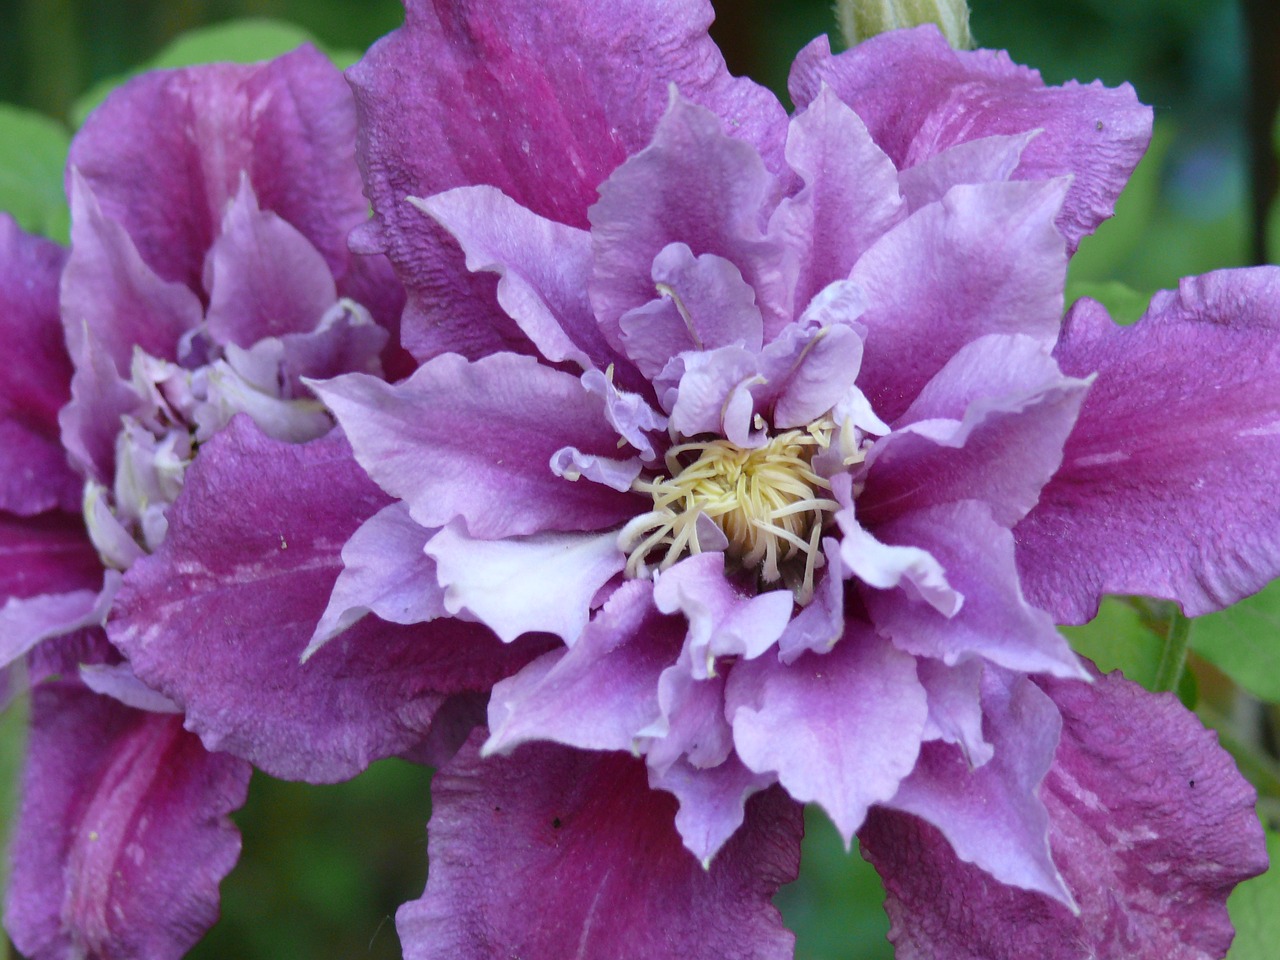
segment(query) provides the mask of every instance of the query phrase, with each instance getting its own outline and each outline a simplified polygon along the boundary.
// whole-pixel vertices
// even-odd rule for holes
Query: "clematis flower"
[[[1067,256],[1106,215],[1149,137],[1150,115],[1128,88],[1045,87],[1036,74],[991,51],[954,52],[932,28],[883,35],[837,57],[818,39],[792,69],[793,118],[764,90],[725,74],[701,3],[637,2],[621,13],[491,0],[449,7],[409,2],[405,27],[376,45],[352,74],[362,112],[363,165],[376,216],[354,242],[390,256],[410,295],[403,336],[421,365],[397,384],[355,372],[313,384],[382,497],[364,522],[290,522],[307,537],[307,560],[328,556],[323,534],[351,530],[331,597],[298,667],[275,639],[224,668],[244,619],[232,606],[266,609],[266,587],[300,568],[259,570],[298,496],[338,517],[328,497],[279,471],[256,497],[267,534],[215,517],[219,492],[239,484],[252,444],[232,427],[200,453],[159,550],[130,569],[110,630],[143,677],[180,703],[201,735],[281,768],[327,776],[340,734],[376,730],[377,718],[326,720],[307,679],[382,657],[390,703],[430,691],[438,705],[383,733],[373,752],[395,753],[448,717],[455,748],[470,715],[442,706],[492,685],[486,718],[436,775],[427,892],[397,918],[407,956],[788,956],[791,942],[769,900],[796,871],[800,803],[819,803],[849,843],[858,831],[885,878],[901,956],[1020,956],[1014,926],[1031,922],[1048,956],[1222,956],[1231,935],[1222,901],[1234,883],[1265,868],[1250,789],[1182,707],[1080,664],[1053,624],[1089,618],[1106,590],[1176,598],[1193,615],[1254,591],[1278,571],[1267,502],[1277,414],[1276,271],[1225,272],[1187,281],[1126,332],[1089,300],[1062,316]],[[293,716],[253,702],[260,676],[293,693]],[[988,928],[954,905],[974,890],[999,920]],[[1127,772],[1155,764],[1171,774],[1136,791]],[[295,448],[327,465],[340,462],[324,441]],[[286,739],[309,721],[321,746]],[[956,885],[934,897],[922,877]],[[1114,831],[1142,830],[1140,846]]]
[[[184,728],[181,707],[139,680],[101,629],[124,572],[164,541],[170,508],[200,447],[238,418],[244,430],[298,443],[328,433],[333,421],[300,384],[301,377],[395,366],[398,348],[388,346],[402,295],[385,264],[347,252],[345,235],[366,213],[354,160],[354,109],[345,81],[318,51],[304,49],[264,65],[207,67],[144,75],[112,94],[72,142],[67,181],[72,210],[71,256],[33,240],[5,238],[6,279],[21,296],[24,281],[39,293],[19,321],[30,325],[41,349],[10,364],[21,372],[3,427],[20,441],[4,471],[18,511],[59,508],[30,533],[31,548],[48,557],[49,578],[7,589],[2,618],[4,664],[24,655],[33,691],[32,730],[5,922],[19,948],[32,957],[168,958],[182,956],[217,917],[217,886],[239,857],[240,839],[227,815],[244,801],[251,767],[242,759],[208,750]],[[58,421],[73,471],[60,450]]]

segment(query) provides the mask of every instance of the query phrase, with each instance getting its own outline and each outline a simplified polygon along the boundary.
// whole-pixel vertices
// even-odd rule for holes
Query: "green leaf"
[[[1061,627],[1076,653],[1091,659],[1104,674],[1118,669],[1128,678],[1149,689],[1154,689],[1163,650],[1163,638],[1152,630],[1135,603],[1120,598],[1108,597],[1103,600],[1097,617],[1086,625]]]
[[[811,804],[805,811],[805,833],[802,848],[800,876],[796,882],[782,888],[774,899],[787,927],[796,933],[796,960],[892,960],[893,950],[887,939],[888,921],[883,909],[884,890],[876,871],[855,850],[846,854],[841,838],[827,817]]]
[[[187,32],[179,36],[153,59],[124,75],[102,81],[77,100],[72,109],[73,123],[79,128],[91,111],[102,102],[111,91],[131,77],[150,69],[173,68],[213,62],[253,63],[273,58],[308,43],[319,46],[314,37],[302,28],[289,23],[267,19],[243,19],[225,22]],[[341,68],[359,56],[343,50],[338,55],[328,54]]]
[[[1276,955],[1276,945],[1280,941],[1280,869],[1276,866],[1280,861],[1280,834],[1267,829],[1267,847],[1272,866],[1268,872],[1238,886],[1228,899],[1228,907],[1236,932],[1236,936],[1226,960],[1272,960]]]
[[[0,209],[10,212],[24,229],[66,243],[69,236],[69,213],[63,187],[63,175],[69,143],[69,132],[60,124],[39,114],[0,103]]]
[[[1275,581],[1258,593],[1222,611],[1198,618],[1192,622],[1191,645],[1195,652],[1216,666],[1247,691],[1262,700],[1280,703],[1280,581]]]
[[[1122,325],[1130,325],[1136,322],[1145,311],[1150,300],[1150,295],[1135,290],[1120,281],[1088,281],[1080,280],[1067,283],[1066,298],[1068,305],[1081,297],[1089,297],[1102,303],[1116,323]]]

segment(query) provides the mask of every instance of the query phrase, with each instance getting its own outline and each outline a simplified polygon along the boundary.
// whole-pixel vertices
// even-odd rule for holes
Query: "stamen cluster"
[[[811,462],[815,454],[829,446],[833,424],[823,419],[806,428],[787,431],[757,448],[744,448],[724,439],[688,442],[670,447],[664,458],[670,477],[637,478],[631,489],[652,496],[653,509],[633,519],[621,532],[620,547],[629,554],[626,575],[638,578],[649,575],[648,557],[665,547],[656,569],[665,570],[687,554],[697,555],[709,546],[701,541],[708,533],[706,526],[699,532],[700,516],[714,522],[727,541],[724,554],[744,570],[757,570],[762,585],[774,585],[786,577],[800,604],[808,603],[813,591],[813,575],[823,562],[819,542],[827,516],[838,509],[838,503],[821,493],[830,490],[830,483],[814,471]],[[792,572],[798,557],[803,557],[803,569]]]

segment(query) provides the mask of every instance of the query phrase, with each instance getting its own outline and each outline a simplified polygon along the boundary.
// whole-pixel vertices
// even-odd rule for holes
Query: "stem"
[[[1175,608],[1171,608],[1168,613],[1167,630],[1165,634],[1165,643],[1155,677],[1154,688],[1156,692],[1175,691],[1183,674],[1189,649],[1190,631],[1190,620]]]

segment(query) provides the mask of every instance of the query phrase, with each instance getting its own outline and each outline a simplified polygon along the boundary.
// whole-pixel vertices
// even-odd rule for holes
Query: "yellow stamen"
[[[829,446],[834,425],[825,418],[804,429],[789,430],[756,449],[741,448],[725,439],[683,443],[669,449],[664,460],[671,477],[637,478],[631,489],[652,496],[653,509],[629,522],[620,535],[620,547],[628,553],[626,575],[638,578],[649,576],[649,555],[665,546],[656,568],[666,569],[686,555],[703,552],[696,526],[700,513],[716,523],[729,542],[725,554],[742,569],[755,569],[764,585],[776,584],[783,579],[783,566],[803,555],[803,563],[794,589],[798,603],[805,604],[812,597],[814,573],[825,561],[819,546],[823,524],[840,506],[825,493],[831,484],[812,469],[812,456]]]

